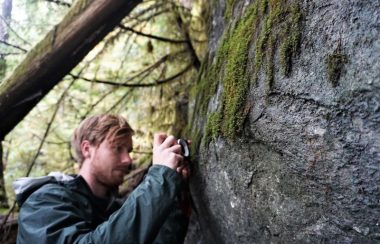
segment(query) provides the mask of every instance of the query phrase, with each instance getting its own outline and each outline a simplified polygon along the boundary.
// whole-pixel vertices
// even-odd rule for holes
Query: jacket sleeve
[[[174,206],[171,211],[163,226],[161,227],[159,232],[155,240],[154,239],[154,244],[178,244],[183,243],[186,236],[187,231],[189,222],[189,217],[185,215],[180,205],[178,197],[175,202]]]
[[[109,219],[98,226],[94,230],[83,216],[83,211],[74,204],[69,204],[72,200],[70,194],[62,194],[62,190],[58,191],[57,187],[51,189],[47,192],[37,192],[31,195],[27,201],[22,206],[19,217],[19,230],[17,242],[20,243],[152,243],[157,235],[160,228],[164,223],[173,207],[174,201],[181,185],[181,177],[173,170],[167,167],[155,165],[151,167],[142,183],[131,194],[121,208],[111,215]]]

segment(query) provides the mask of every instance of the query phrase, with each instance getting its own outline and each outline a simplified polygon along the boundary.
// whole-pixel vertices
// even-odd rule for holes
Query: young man
[[[79,175],[75,177],[69,177],[53,176],[29,182],[27,186],[19,185],[17,199],[21,207],[18,221],[19,227],[17,243],[150,243],[182,243],[185,236],[188,220],[180,208],[179,197],[183,183],[183,179],[188,176],[188,169],[181,154],[181,148],[174,137],[163,134],[156,134],[154,138],[153,155],[153,164],[142,182],[129,196],[123,204],[116,200],[115,195],[125,175],[130,169],[132,162],[130,154],[133,148],[132,139],[133,131],[125,119],[119,116],[107,115],[100,115],[85,119],[75,131],[72,142],[80,167]]]

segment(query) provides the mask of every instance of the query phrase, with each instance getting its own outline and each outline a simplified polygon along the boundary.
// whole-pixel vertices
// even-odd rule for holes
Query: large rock
[[[211,89],[211,93],[195,89],[195,95],[190,103],[192,131],[195,143],[199,147],[194,158],[194,170],[191,187],[195,209],[191,228],[187,238],[189,243],[380,243],[380,26],[380,1],[343,1],[339,0],[321,1],[268,1],[231,1],[215,0],[210,23],[210,51],[198,83],[215,82],[209,85],[199,85],[197,89]],[[245,59],[234,62],[233,59],[242,55],[232,49],[247,45]],[[250,41],[239,43],[238,39],[239,31],[250,32]],[[226,110],[234,96],[238,96],[237,108],[231,112]],[[248,76],[248,89],[239,92],[239,85],[243,80]],[[258,18],[251,20],[248,12],[256,8]],[[275,16],[276,4],[280,4],[281,11]],[[242,26],[245,20],[254,30]],[[262,31],[269,26],[269,34]],[[257,55],[263,55],[260,64]]]

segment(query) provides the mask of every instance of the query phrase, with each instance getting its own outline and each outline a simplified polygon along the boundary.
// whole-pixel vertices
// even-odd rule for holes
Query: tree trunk
[[[141,2],[141,0],[122,1],[118,0],[78,0],[60,24],[48,33],[45,38],[30,51],[25,59],[16,69],[11,76],[2,83],[0,89],[0,139],[3,139],[46,94],[74,67],[81,61],[83,57],[115,27],[135,6]]]

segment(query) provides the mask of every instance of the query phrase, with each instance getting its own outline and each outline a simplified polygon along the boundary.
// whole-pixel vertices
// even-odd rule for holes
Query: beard
[[[111,189],[117,188],[124,182],[125,170],[117,168],[112,168],[112,166],[106,167],[104,167],[104,162],[96,161],[93,167],[93,174],[95,179],[101,184],[107,187],[108,188],[113,188]]]

